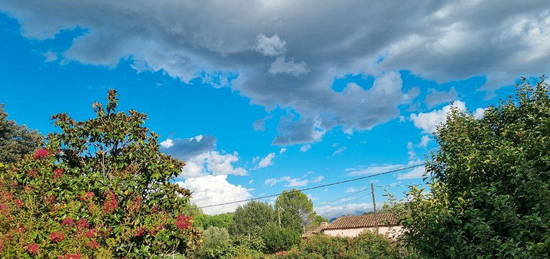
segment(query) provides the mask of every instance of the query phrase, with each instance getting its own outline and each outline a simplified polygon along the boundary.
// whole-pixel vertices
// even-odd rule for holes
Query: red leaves
[[[91,240],[87,242],[86,245],[88,247],[92,249],[96,249],[100,247],[100,244],[95,240]]]
[[[107,199],[105,201],[103,205],[103,211],[108,214],[112,213],[117,208],[118,204],[117,198],[115,194],[111,191],[108,191],[106,194]]]
[[[34,243],[27,245],[26,249],[29,254],[33,255],[37,255],[39,253],[40,249],[38,244]]]
[[[79,254],[68,254],[64,256],[59,256],[58,259],[81,259],[82,256]]]
[[[68,217],[64,219],[63,218],[62,224],[65,226],[72,226],[76,223],[75,222],[72,218]]]
[[[85,192],[84,194],[80,196],[80,200],[83,201],[88,201],[94,198],[95,196],[96,195],[92,192]]]
[[[60,242],[64,240],[65,238],[65,236],[63,232],[52,232],[50,235],[50,240],[53,242]]]
[[[20,208],[23,207],[24,203],[22,200],[18,199],[17,199],[14,201],[16,205]]]
[[[141,227],[137,229],[134,234],[134,237],[139,237],[144,235],[146,231],[147,230],[143,227]]]
[[[34,177],[38,176],[38,174],[36,170],[31,170],[27,172],[28,175],[32,177]]]
[[[53,178],[54,180],[63,176],[64,170],[61,168],[56,168],[53,173]]]
[[[81,219],[77,222],[77,227],[80,229],[85,229],[89,228],[89,224],[87,220],[83,218]]]
[[[96,231],[95,229],[91,229],[89,230],[85,233],[86,238],[87,237],[88,238],[92,238],[96,236]]]
[[[48,151],[45,149],[38,149],[38,151],[37,149],[33,155],[33,158],[36,160],[46,157],[49,155]]]
[[[186,216],[182,214],[180,214],[176,219],[176,223],[175,223],[177,228],[181,230],[183,230],[188,229],[191,225],[191,221],[192,217]]]

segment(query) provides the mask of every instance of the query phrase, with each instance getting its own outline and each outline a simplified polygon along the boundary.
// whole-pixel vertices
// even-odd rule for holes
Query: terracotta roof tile
[[[385,226],[393,226],[397,225],[397,218],[395,215],[387,213],[374,213],[358,216],[344,216],[337,219],[323,228],[323,230],[332,229],[362,228],[368,227]]]

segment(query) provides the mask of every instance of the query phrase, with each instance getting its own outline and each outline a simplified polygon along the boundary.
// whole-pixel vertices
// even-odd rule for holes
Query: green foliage
[[[324,235],[318,235],[302,241],[298,246],[294,248],[286,255],[281,257],[286,258],[306,259],[313,258],[323,259],[326,258],[402,258],[397,248],[387,239],[385,237],[368,232],[365,232],[354,238],[332,237]]]
[[[193,256],[195,258],[209,258],[213,259],[236,258],[261,258],[265,249],[265,246],[262,239],[255,237],[233,236],[232,238],[226,237],[227,231],[219,228],[213,227],[206,231],[203,236],[204,246],[199,249]],[[212,233],[207,233],[211,229],[217,229]],[[214,243],[215,241],[219,241],[219,243]]]
[[[274,253],[280,251],[284,251],[289,249],[300,242],[300,233],[297,231],[290,228],[284,227],[279,227],[276,223],[271,223],[262,231],[261,236],[265,243],[267,253]]]
[[[213,227],[211,227],[204,231],[202,237],[203,242],[203,246],[206,248],[215,248],[226,245],[230,242],[230,237],[228,232],[227,229],[223,228]]]
[[[433,176],[430,186],[431,192],[425,193],[423,189],[412,188],[409,194],[411,201],[398,208],[402,217],[401,222],[406,229],[403,239],[407,244],[427,257],[452,258],[462,257],[511,258],[542,258],[550,256],[550,170],[550,102],[547,84],[542,80],[534,87],[524,81],[519,87],[515,100],[510,99],[496,107],[489,108],[482,119],[477,120],[470,115],[455,110],[449,116],[446,124],[439,128],[436,135],[440,148],[432,157],[426,168]]]
[[[274,213],[273,209],[270,205],[266,203],[253,201],[246,204],[237,208],[234,214],[233,218],[233,222],[229,229],[232,235],[258,235],[262,230],[269,222],[273,222],[274,218]]]
[[[31,256],[54,258],[60,256],[77,255],[94,258],[147,258],[159,254],[185,253],[193,249],[198,241],[198,231],[192,227],[191,217],[184,215],[189,206],[190,192],[170,182],[181,172],[183,163],[159,152],[157,136],[142,126],[147,116],[133,111],[116,113],[117,100],[115,91],[110,91],[106,110],[99,103],[93,104],[97,117],[77,123],[64,113],[53,117],[61,132],[48,135],[44,147],[14,163],[9,164],[0,175],[0,258],[27,258]]]
[[[306,227],[306,230],[312,230],[320,226],[322,222],[328,222],[329,220],[319,215],[315,215],[312,220],[310,224]]]
[[[224,213],[222,214],[214,215],[200,214],[195,217],[193,222],[195,226],[203,229],[207,229],[211,227],[226,228],[226,229],[230,227],[230,226],[233,222],[233,218],[234,214],[232,213]]]
[[[4,112],[3,105],[0,104],[0,164],[5,164],[17,161],[23,157],[23,155],[30,154],[40,145],[42,138],[38,132],[29,130],[24,126],[19,126],[13,121],[7,119],[8,114]]]
[[[285,191],[277,197],[275,205],[275,210],[277,214],[278,220],[280,220],[280,225],[290,228],[298,232],[302,233],[305,228],[314,220],[315,214],[312,201],[303,192],[296,190],[292,190],[288,191]]]

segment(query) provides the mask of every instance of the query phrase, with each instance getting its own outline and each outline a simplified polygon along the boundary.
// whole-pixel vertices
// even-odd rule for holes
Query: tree
[[[299,232],[302,233],[307,226],[312,222],[316,215],[313,209],[313,203],[303,192],[296,190],[292,190],[288,191],[285,191],[277,197],[275,204],[275,210],[277,219],[280,223],[281,226],[287,227]]]
[[[233,223],[229,229],[232,234],[237,235],[258,235],[262,230],[269,222],[273,222],[274,218],[274,213],[273,209],[269,204],[261,202],[252,201],[236,209],[233,218]]]
[[[96,117],[82,122],[76,122],[64,113],[53,116],[56,126],[60,127],[60,132],[48,135],[45,146],[0,170],[5,170],[0,175],[0,258],[27,258],[31,256],[55,258],[85,256],[93,258],[150,258],[151,256],[176,252],[185,253],[193,249],[198,243],[198,232],[192,225],[192,218],[184,214],[189,208],[190,191],[170,182],[179,174],[184,163],[176,160],[160,152],[156,134],[142,126],[147,116],[131,110],[127,113],[115,111],[118,103],[114,90],[109,92],[106,108],[100,103],[94,103]]]
[[[401,223],[406,228],[403,237],[405,242],[427,257],[455,258],[460,257],[533,258],[547,258],[550,254],[550,151],[550,102],[547,84],[542,79],[534,87],[524,80],[518,87],[516,98],[508,100],[486,110],[483,118],[479,120],[468,114],[455,110],[451,112],[445,125],[440,126],[436,134],[440,148],[432,157],[426,167],[432,178],[429,191],[413,187],[408,196],[411,201],[400,206]]]
[[[27,127],[18,125],[13,121],[7,119],[8,115],[4,110],[2,105],[0,103],[0,163],[10,163],[20,159],[24,155],[32,153],[40,144],[42,139],[41,135],[38,132],[29,130]]]
[[[273,222],[270,222],[261,233],[261,236],[264,241],[267,253],[273,253],[290,249],[294,245],[298,244],[300,241],[300,233],[295,230],[286,227],[282,227]]]
[[[228,229],[233,222],[234,213],[223,213],[223,214],[213,215],[201,214],[197,215],[194,219],[194,225],[198,227],[203,229],[207,229],[211,227],[215,227],[224,228]]]

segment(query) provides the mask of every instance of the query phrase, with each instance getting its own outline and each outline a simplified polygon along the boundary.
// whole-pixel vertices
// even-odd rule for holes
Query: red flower
[[[138,228],[134,234],[135,237],[139,237],[144,235],[146,230],[144,227],[139,227],[141,228]]]
[[[47,155],[48,157],[48,151],[45,149],[40,149],[36,150],[33,156],[33,157],[35,160],[46,157]]]
[[[64,219],[63,218],[62,224],[66,226],[73,226],[75,222],[74,221],[72,218],[68,217]]]
[[[191,225],[191,217],[180,214],[176,219],[176,223],[175,223],[177,228],[181,230],[184,230],[190,227]]]
[[[56,168],[54,171],[53,177],[54,179],[62,177],[64,170],[61,168]]]
[[[62,232],[52,232],[50,235],[50,240],[53,242],[60,242],[64,240],[64,233]]]
[[[96,235],[96,231],[95,229],[91,229],[85,233],[85,236],[88,238],[92,238]]]
[[[16,199],[15,202],[18,207],[22,207],[24,204],[25,203],[21,200],[20,199]]]
[[[96,249],[100,247],[99,243],[97,241],[93,240],[92,240],[88,242],[87,241],[86,246],[87,246],[92,249]]]
[[[77,224],[78,228],[83,229],[88,228],[89,226],[89,224],[87,220],[83,218],[81,219],[77,222]]]
[[[3,214],[7,213],[8,209],[8,206],[6,204],[2,203],[0,203],[0,213]]]
[[[18,228],[17,231],[18,233],[22,233],[26,230],[24,226],[23,228],[22,226]]]
[[[29,253],[34,255],[38,254],[40,249],[39,250],[39,245],[35,243],[31,243],[33,244],[29,244],[26,249]]]

